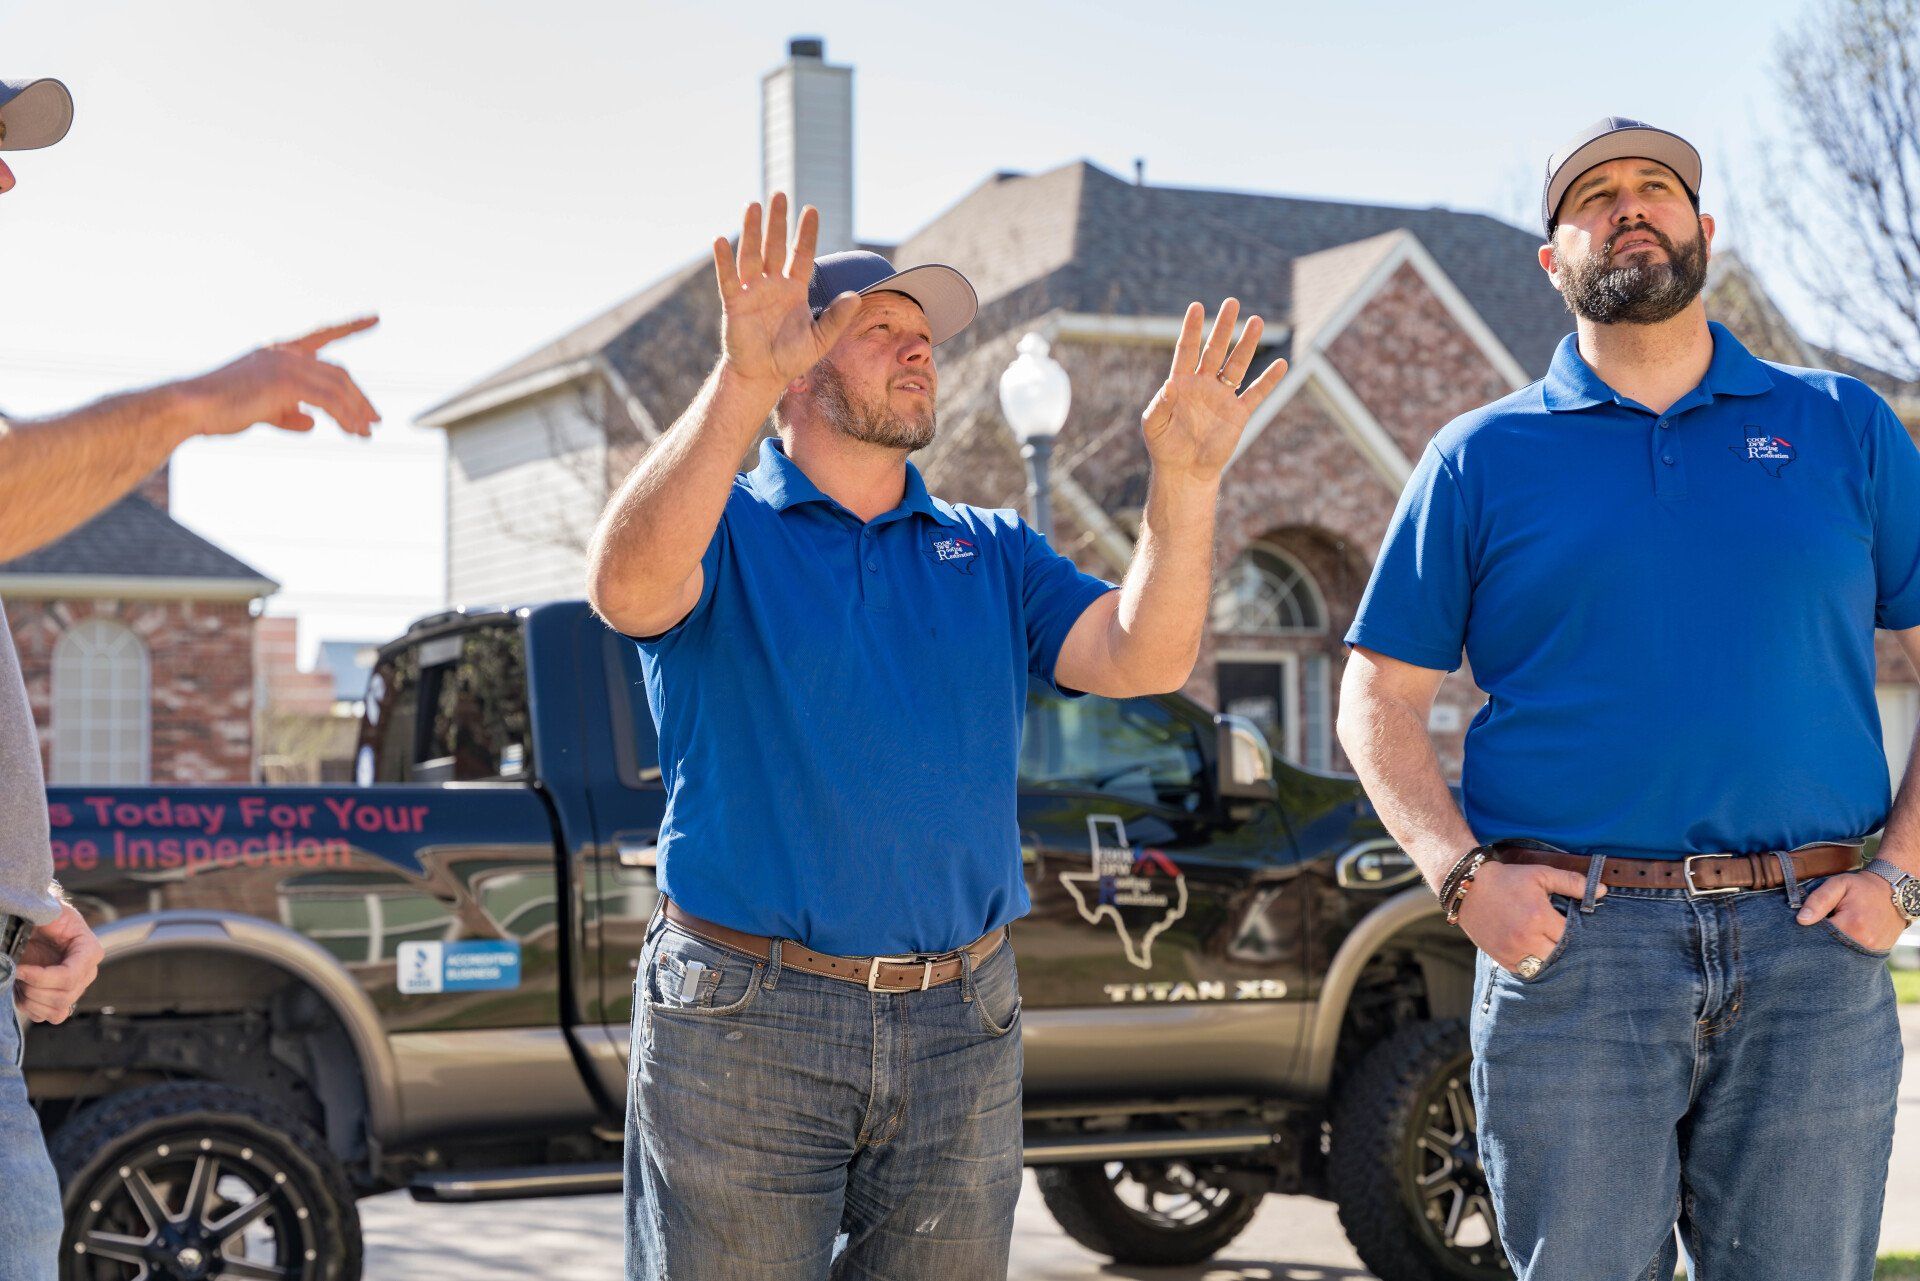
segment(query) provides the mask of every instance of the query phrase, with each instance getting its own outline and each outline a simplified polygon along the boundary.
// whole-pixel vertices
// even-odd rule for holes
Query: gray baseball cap
[[[1552,237],[1558,207],[1567,190],[1588,170],[1611,161],[1626,158],[1646,158],[1668,167],[1679,177],[1697,206],[1702,174],[1702,160],[1696,148],[1678,135],[1634,119],[1612,116],[1598,120],[1556,151],[1548,162],[1541,209],[1545,233]]]
[[[57,79],[42,78],[33,80],[0,79],[0,151],[31,150],[50,146],[60,141],[67,133],[73,119],[73,99],[67,87]]]
[[[919,305],[927,317],[934,346],[963,331],[974,319],[978,306],[976,292],[961,271],[943,264],[925,264],[898,271],[881,255],[867,250],[852,250],[817,257],[809,287],[809,306],[816,317],[843,291],[863,295],[883,291],[902,293]]]

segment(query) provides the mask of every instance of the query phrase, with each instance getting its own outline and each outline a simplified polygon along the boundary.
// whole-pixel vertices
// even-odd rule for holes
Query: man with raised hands
[[[804,209],[789,253],[787,200],[749,206],[738,241],[712,247],[723,312],[720,360],[689,408],[625,481],[600,520],[589,554],[589,596],[600,615],[640,645],[669,800],[658,842],[662,904],[647,933],[636,984],[626,1160],[628,1277],[682,1281],[840,1277],[974,1281],[1004,1274],[1021,1174],[1019,995],[1007,924],[1028,910],[1016,816],[1016,770],[1028,680],[1114,698],[1179,688],[1194,665],[1207,609],[1218,482],[1250,415],[1285,373],[1278,360],[1242,391],[1263,327],[1256,316],[1233,343],[1238,304],[1228,299],[1204,340],[1201,304],[1188,309],[1168,379],[1142,417],[1152,474],[1137,549],[1119,588],[1079,571],[1014,514],[935,499],[908,457],[935,437],[936,347],[972,322],[977,300],[962,273],[941,264],[899,270],[864,250],[814,258],[819,217]],[[735,473],[771,413],[778,429],[749,473]]]

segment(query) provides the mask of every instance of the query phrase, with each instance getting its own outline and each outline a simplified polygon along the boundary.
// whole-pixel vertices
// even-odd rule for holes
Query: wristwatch
[[[1889,882],[1895,907],[1910,925],[1920,918],[1920,880],[1884,858],[1876,858],[1863,870],[1876,874]]]

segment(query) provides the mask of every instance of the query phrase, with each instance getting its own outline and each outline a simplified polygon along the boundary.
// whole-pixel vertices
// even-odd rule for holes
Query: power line
[[[0,351],[0,373],[15,373],[36,376],[96,376],[118,378],[148,378],[180,375],[180,365],[155,361],[127,361],[123,359],[102,359],[58,353],[21,351]],[[478,376],[473,372],[443,377],[415,372],[399,372],[359,366],[342,359],[358,383],[368,390],[385,390],[403,394],[427,394],[450,391]]]

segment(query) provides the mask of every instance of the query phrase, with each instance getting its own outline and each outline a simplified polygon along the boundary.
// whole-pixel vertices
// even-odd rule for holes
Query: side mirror
[[[1222,800],[1235,799],[1271,801],[1275,798],[1273,753],[1258,726],[1244,717],[1219,713],[1215,718],[1217,735],[1218,791]]]

